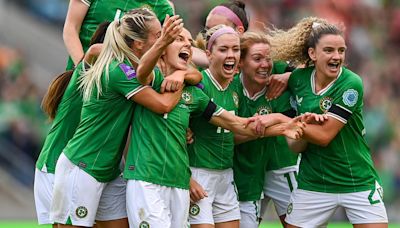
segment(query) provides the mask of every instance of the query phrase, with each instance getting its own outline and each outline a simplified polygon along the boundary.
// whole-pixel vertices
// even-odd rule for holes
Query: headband
[[[227,34],[233,34],[238,35],[238,33],[231,27],[225,26],[215,31],[211,36],[207,44],[207,50],[209,50],[210,51],[212,46],[216,39],[222,35]]]
[[[227,18],[237,26],[242,26],[244,27],[242,22],[240,18],[230,9],[224,6],[217,6],[212,10],[211,10],[210,14],[215,14],[219,15],[224,16]]]

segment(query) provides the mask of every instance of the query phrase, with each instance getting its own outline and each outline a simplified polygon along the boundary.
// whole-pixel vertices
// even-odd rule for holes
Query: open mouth
[[[190,56],[190,52],[186,50],[182,50],[178,55],[180,59],[181,59],[187,63],[189,60]]]
[[[261,77],[265,77],[265,78],[269,76],[270,75],[268,71],[258,71],[256,72],[258,76],[259,75]]]
[[[339,68],[340,64],[341,63],[328,63],[328,67],[332,70],[337,70]]]
[[[229,60],[230,61],[225,61],[223,65],[223,67],[226,71],[230,71],[234,70],[235,65],[235,61]]]

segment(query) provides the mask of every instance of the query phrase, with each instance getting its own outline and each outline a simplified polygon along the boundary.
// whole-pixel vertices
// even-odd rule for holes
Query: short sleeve
[[[202,90],[194,86],[189,86],[183,91],[182,96],[182,97],[186,104],[188,99],[189,101],[189,95],[191,100],[192,98],[193,100],[190,105],[191,109],[191,111],[194,116],[198,116],[202,114],[206,111],[211,111],[207,109],[211,100]],[[212,110],[212,115],[216,115],[223,110],[220,106],[216,105],[216,106],[215,110]]]
[[[354,112],[361,109],[363,102],[363,87],[361,78],[355,75],[350,74],[348,75],[342,75],[349,77],[340,89],[333,104],[329,110],[327,114],[332,117],[337,119],[342,122],[346,124],[348,120]]]
[[[134,95],[141,91],[143,89],[147,87],[140,84],[136,77],[136,71],[130,66],[124,63],[122,63],[112,68],[114,69],[110,69],[109,80],[109,87],[114,91],[121,94],[127,98],[128,99],[129,99]]]

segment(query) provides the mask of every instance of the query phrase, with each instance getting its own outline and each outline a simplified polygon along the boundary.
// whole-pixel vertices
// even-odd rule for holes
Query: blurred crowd
[[[364,100],[364,114],[368,140],[376,166],[383,181],[385,192],[385,202],[388,209],[389,218],[399,212],[400,204],[400,118],[397,117],[400,112],[400,36],[400,0],[248,0],[246,7],[250,15],[251,28],[258,27],[273,26],[283,29],[289,28],[302,18],[308,16],[316,16],[325,18],[331,21],[340,23],[345,27],[348,50],[346,54],[347,66],[362,77],[365,89]],[[39,91],[30,78],[24,63],[30,59],[24,59],[23,52],[11,47],[2,46],[0,42],[0,166],[11,171],[22,183],[30,186],[33,182],[33,165],[31,176],[22,175],[17,164],[5,151],[9,150],[14,151],[29,160],[27,164],[33,164],[39,152],[48,127],[46,123],[46,118],[40,109],[41,99],[45,91]],[[194,36],[201,30],[209,9],[223,1],[194,1],[174,0],[176,12],[185,19],[185,27],[189,28]],[[41,17],[54,21],[54,26],[62,26],[59,22],[61,13],[57,13],[57,18],[46,17],[44,12],[37,13]],[[54,4],[58,3],[57,7],[61,7],[58,12],[66,12],[67,0],[56,1],[50,0]],[[31,2],[44,4],[46,0],[17,0],[21,3]]]

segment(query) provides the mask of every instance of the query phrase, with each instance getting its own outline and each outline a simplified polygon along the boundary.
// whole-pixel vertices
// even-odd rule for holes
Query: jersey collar
[[[265,95],[267,88],[268,87],[265,87],[260,91],[255,94],[251,98],[250,94],[246,88],[243,82],[243,73],[241,72],[239,76],[240,77],[240,81],[243,87],[243,94],[250,100],[254,101],[258,99],[260,97],[264,95]]]
[[[208,76],[210,79],[212,83],[217,89],[217,90],[221,91],[225,91],[229,86],[229,83],[228,86],[225,88],[223,88],[219,83],[213,76],[210,70],[208,69],[205,70],[205,71]]]
[[[344,69],[341,67],[337,78],[330,83],[323,89],[321,90],[317,93],[315,87],[315,77],[316,69],[313,70],[311,76],[311,82],[312,92],[316,95],[323,95],[325,93],[332,87],[336,80],[338,80],[342,73],[342,69]]]

